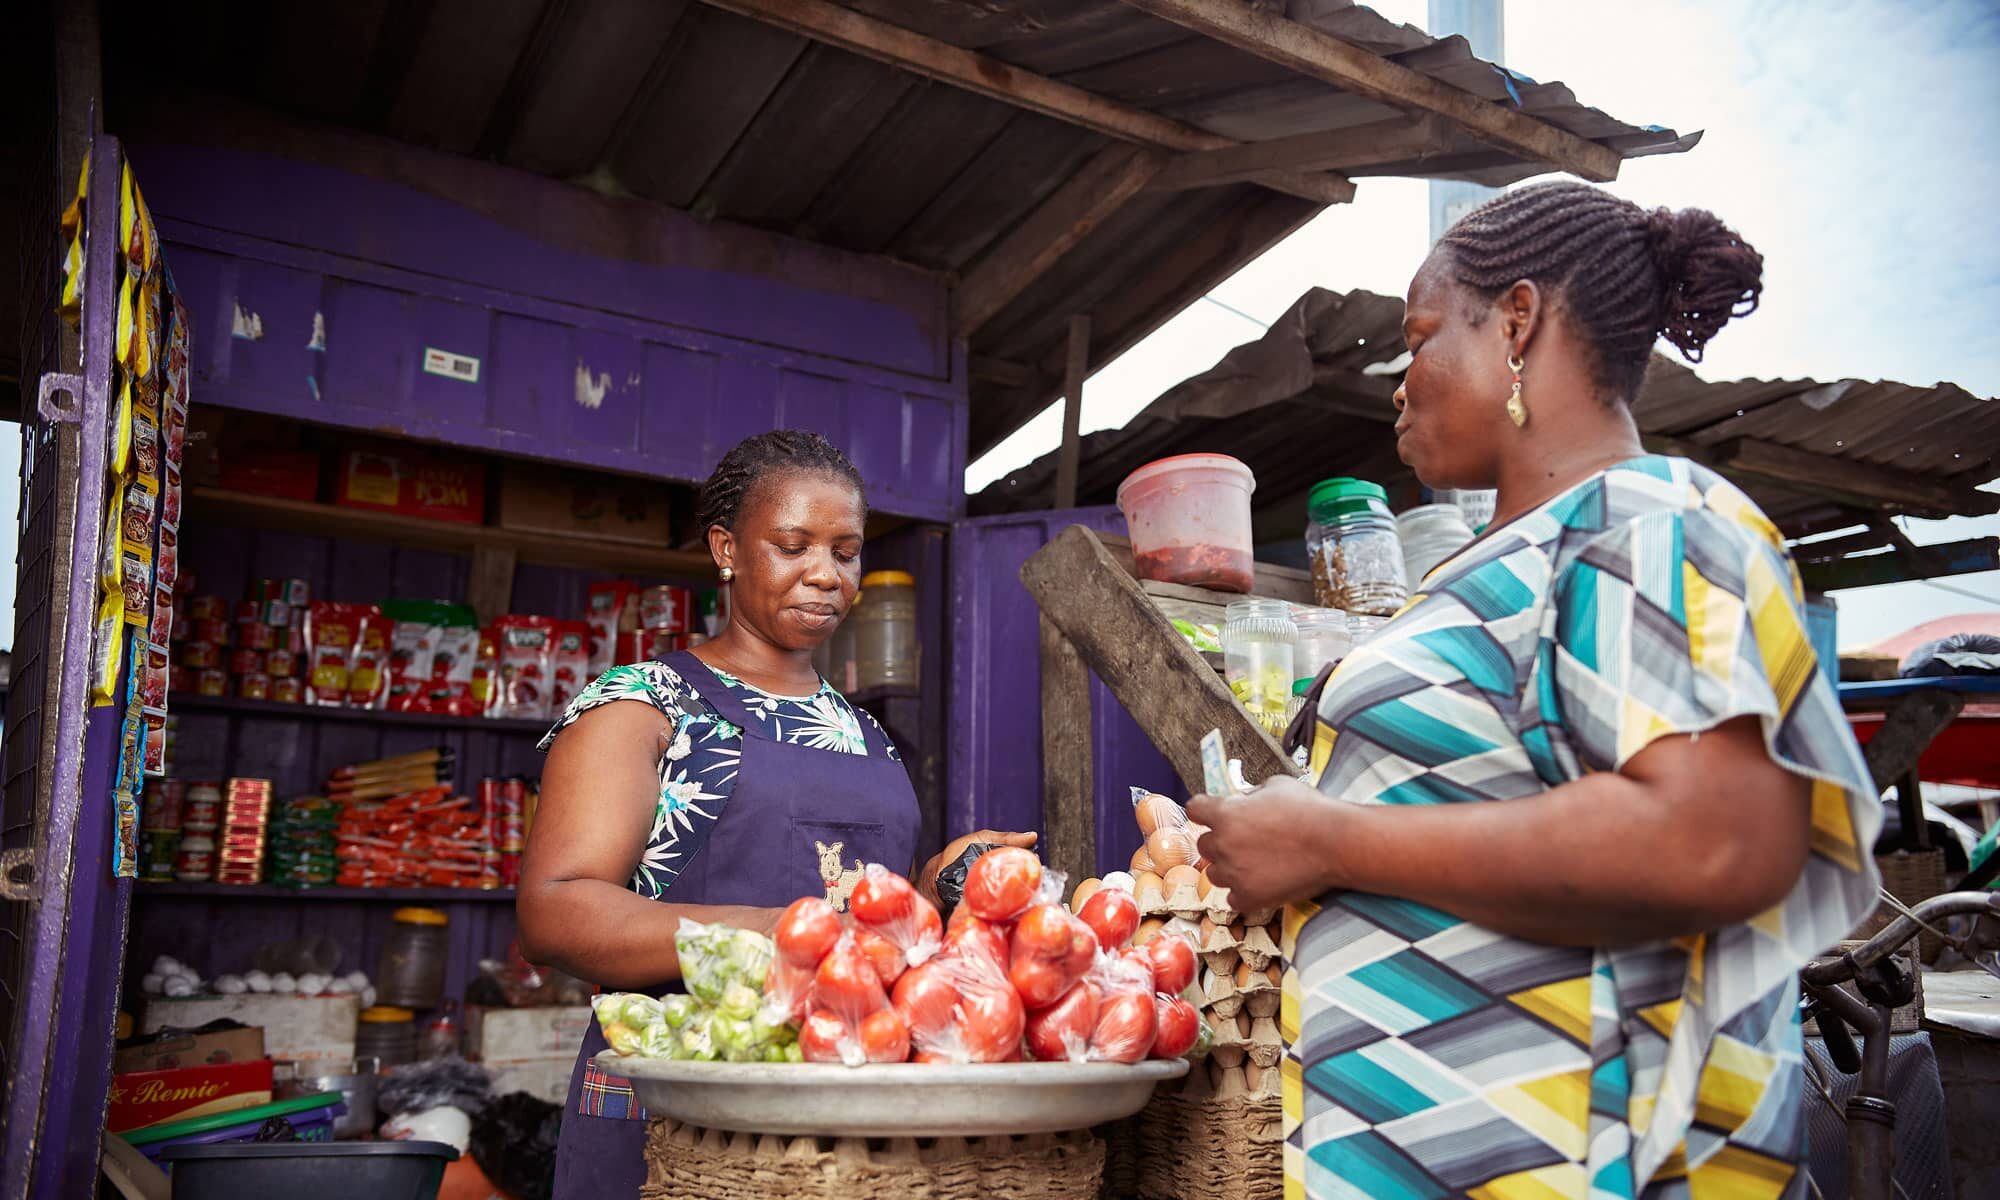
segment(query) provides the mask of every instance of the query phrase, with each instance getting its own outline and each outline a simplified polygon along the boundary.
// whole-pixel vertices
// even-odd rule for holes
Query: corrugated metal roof
[[[1111,140],[1105,136],[691,0],[443,0],[278,6],[253,13],[225,0],[187,0],[168,18],[133,0],[103,4],[110,127],[135,120],[158,89],[206,88],[298,115],[562,178],[957,276],[968,271]],[[972,335],[975,455],[1047,405],[1059,383],[1067,317],[1082,310],[1093,314],[1092,362],[1105,363],[1318,211],[1318,203],[1240,183],[1189,191],[1140,193],[1087,235]],[[1113,0],[853,0],[851,10],[1220,137],[1250,142],[1376,123],[1401,113]],[[1700,136],[1627,124],[1580,103],[1562,84],[1533,82],[1475,58],[1462,38],[1436,39],[1345,0],[1302,0],[1288,6],[1291,17],[1435,79],[1612,148],[1624,157],[1686,151]],[[1426,159],[1353,171],[1509,182],[1550,169],[1446,127]]]
[[[1929,518],[2000,510],[2000,495],[1976,490],[2000,475],[2000,400],[1982,399],[1953,384],[1800,380],[1707,382],[1682,365],[1655,354],[1633,414],[1650,445],[1707,460],[1739,481],[1778,523],[1796,537],[1846,526],[1870,515],[1900,512]],[[1168,390],[1121,429],[1094,432],[1082,439],[1078,502],[1109,503],[1125,474],[1155,457],[1201,451],[1231,454],[1245,461],[1257,475],[1260,533],[1277,537],[1301,519],[1303,492],[1319,479],[1345,474],[1378,480],[1414,500],[1415,480],[1395,455],[1390,398],[1401,374],[1403,301],[1363,291],[1342,294],[1313,288],[1259,339],[1232,349],[1212,368]],[[1050,453],[983,490],[971,502],[975,514],[1045,507],[1051,502],[1056,456]],[[1908,494],[1902,502],[1884,498],[1894,491]]]

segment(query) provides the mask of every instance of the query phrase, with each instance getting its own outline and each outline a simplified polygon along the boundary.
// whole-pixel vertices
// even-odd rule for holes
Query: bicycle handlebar
[[[1886,927],[1853,950],[1830,960],[1808,965],[1801,973],[1806,983],[1824,987],[1853,979],[1857,972],[1872,966],[1918,935],[1923,926],[1918,921],[1934,924],[1949,916],[1979,914],[2000,918],[2000,891],[1950,892],[1914,905],[1911,915],[1899,915]]]

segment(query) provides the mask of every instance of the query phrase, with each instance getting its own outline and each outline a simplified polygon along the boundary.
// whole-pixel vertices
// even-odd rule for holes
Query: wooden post
[[[510,611],[517,555],[513,548],[479,542],[473,549],[466,599],[483,626]]]
[[[1191,795],[1203,789],[1199,741],[1210,729],[1221,729],[1227,754],[1242,761],[1245,775],[1254,785],[1276,775],[1297,775],[1296,767],[1274,739],[1244,712],[1219,677],[1164,617],[1096,535],[1083,526],[1071,526],[1025,563],[1020,575],[1046,618],[1060,631],[1166,757]]]
[[[1044,614],[1040,619],[1040,682],[1044,843],[1039,850],[1050,867],[1064,871],[1073,883],[1096,875],[1094,771],[1089,671],[1075,645]]]
[[[1086,313],[1070,317],[1068,329],[1062,440],[1060,448],[1053,509],[1064,510],[1076,507],[1080,452],[1080,414],[1085,377],[1088,367],[1091,319]]]

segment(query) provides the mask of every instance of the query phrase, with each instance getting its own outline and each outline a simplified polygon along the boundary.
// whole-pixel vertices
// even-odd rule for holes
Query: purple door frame
[[[121,152],[116,140],[100,133],[91,138],[84,282],[81,376],[43,377],[37,402],[42,419],[76,425],[77,486],[73,523],[67,532],[72,569],[65,581],[60,684],[54,698],[56,737],[48,810],[33,852],[35,896],[25,932],[16,1028],[9,1031],[13,1068],[8,1081],[4,1151],[0,1151],[0,1194],[23,1197],[88,1195],[96,1185],[130,885],[113,879],[109,860],[118,709],[89,707],[89,687],[99,539],[103,519],[116,297],[115,275]],[[71,404],[58,406],[53,396],[67,392]]]

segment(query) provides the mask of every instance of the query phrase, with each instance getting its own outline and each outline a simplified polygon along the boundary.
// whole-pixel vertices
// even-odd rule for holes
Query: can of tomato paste
[[[519,854],[525,847],[526,782],[518,777],[510,777],[501,782],[500,794],[502,799],[500,837],[496,846],[503,854]]]
[[[644,589],[640,595],[640,624],[643,629],[683,634],[692,629],[693,607],[692,593],[685,588],[663,585]]]

